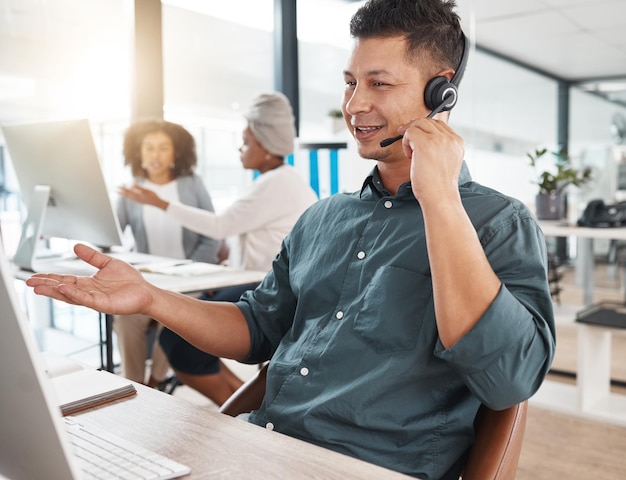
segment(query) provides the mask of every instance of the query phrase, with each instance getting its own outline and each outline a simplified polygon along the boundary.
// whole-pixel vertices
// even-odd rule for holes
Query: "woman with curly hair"
[[[145,119],[133,123],[125,133],[123,151],[126,165],[130,166],[135,185],[140,185],[158,192],[161,197],[212,212],[214,211],[211,198],[200,177],[194,173],[197,159],[194,137],[181,125],[159,119]],[[185,228],[167,218],[163,211],[150,205],[143,205],[120,196],[117,207],[121,228],[130,227],[135,241],[135,248],[138,252],[210,263],[218,263],[219,241]],[[165,379],[169,366],[163,351],[156,341],[152,354],[151,374],[146,375],[147,343],[147,330],[157,325],[153,319],[142,315],[118,315],[113,322],[121,358],[123,376],[132,380],[154,386]]]

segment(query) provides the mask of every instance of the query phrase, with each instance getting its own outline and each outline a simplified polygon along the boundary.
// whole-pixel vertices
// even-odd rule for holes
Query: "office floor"
[[[537,408],[531,405],[528,412],[527,425],[516,480],[558,480],[562,479],[573,480],[622,480],[626,471],[626,428],[604,423],[596,422],[551,411]]]

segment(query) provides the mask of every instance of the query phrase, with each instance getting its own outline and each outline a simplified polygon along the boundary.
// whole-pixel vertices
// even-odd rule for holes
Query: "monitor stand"
[[[47,185],[36,185],[28,209],[27,219],[23,222],[21,237],[13,259],[13,263],[20,268],[31,271],[35,271],[34,267],[34,263],[37,247],[41,234],[46,211],[50,197],[51,187]]]

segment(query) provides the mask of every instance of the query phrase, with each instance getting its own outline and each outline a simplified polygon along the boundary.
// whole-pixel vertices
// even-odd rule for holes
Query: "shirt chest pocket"
[[[378,270],[367,287],[360,308],[353,325],[353,334],[378,353],[384,353],[408,350],[415,348],[424,321],[425,312],[432,309],[431,301],[432,297],[432,287],[430,278],[421,274],[392,266],[385,266]]]

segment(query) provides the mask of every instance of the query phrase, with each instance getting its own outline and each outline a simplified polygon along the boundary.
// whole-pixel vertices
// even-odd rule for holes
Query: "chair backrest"
[[[528,402],[525,401],[507,409],[499,411],[492,410],[483,405],[480,409],[475,422],[476,434],[475,441],[472,447],[462,476],[463,480],[514,480],[522,447],[525,430]]]
[[[527,400],[519,404],[504,410],[496,411],[481,405],[475,422],[476,430],[475,442],[470,451],[462,476],[463,480],[514,480],[521,451],[526,422],[527,408]],[[220,412],[232,416],[236,416],[260,407],[265,391],[265,385],[267,369],[267,364],[260,369],[258,373],[241,386],[220,408]]]
[[[246,413],[259,408],[262,402],[265,393],[266,385],[267,364],[265,364],[258,372],[234,392],[222,405],[219,410],[220,412],[234,417],[242,413]]]

